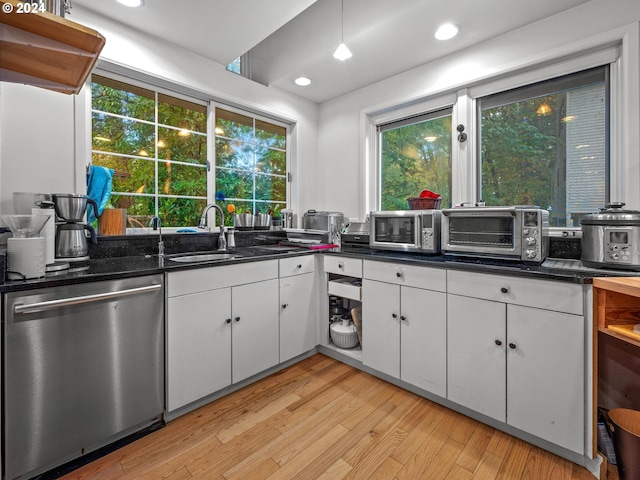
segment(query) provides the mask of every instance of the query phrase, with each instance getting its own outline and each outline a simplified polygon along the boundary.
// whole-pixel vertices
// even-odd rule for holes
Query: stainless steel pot
[[[252,213],[243,213],[241,214],[236,214],[233,216],[234,226],[235,227],[240,230],[244,230],[253,229],[254,225],[255,218]]]
[[[616,268],[634,270],[640,270],[640,211],[628,210],[623,209],[625,203],[608,203],[598,213],[585,216],[581,221],[583,235],[581,240],[582,254],[582,263],[587,266],[598,268]]]

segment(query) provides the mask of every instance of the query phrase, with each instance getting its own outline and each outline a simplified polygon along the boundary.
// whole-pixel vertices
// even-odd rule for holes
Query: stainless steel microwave
[[[486,256],[540,263],[547,257],[549,244],[549,212],[534,206],[497,206],[495,207],[461,207],[442,210],[442,250],[446,253],[473,256]]]
[[[374,211],[370,213],[370,248],[377,249],[403,251],[413,251],[432,254],[440,253],[440,240],[441,210],[408,210],[406,211]]]

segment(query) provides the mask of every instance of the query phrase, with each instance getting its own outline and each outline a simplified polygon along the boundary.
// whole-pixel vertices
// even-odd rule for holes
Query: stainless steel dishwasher
[[[5,294],[3,322],[4,422],[4,457],[6,479],[25,478],[44,472],[159,421],[164,408],[164,288],[161,274],[133,278],[63,286]]]

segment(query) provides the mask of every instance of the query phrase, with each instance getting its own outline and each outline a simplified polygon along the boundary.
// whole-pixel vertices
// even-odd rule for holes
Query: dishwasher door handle
[[[127,296],[153,292],[162,288],[162,284],[155,284],[153,285],[109,292],[95,294],[83,296],[66,298],[29,304],[14,304],[14,314],[25,314],[55,309],[60,307],[69,306],[111,299]]]

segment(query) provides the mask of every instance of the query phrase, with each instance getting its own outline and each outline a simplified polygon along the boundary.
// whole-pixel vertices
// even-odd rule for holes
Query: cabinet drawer
[[[449,270],[447,276],[447,292],[459,295],[484,299],[537,308],[574,314],[583,316],[583,294],[581,285],[565,282],[529,279],[525,278]]]
[[[361,278],[362,276],[362,260],[353,258],[324,255],[324,268],[326,273],[332,273]]]
[[[353,278],[340,278],[342,279],[333,280],[328,282],[328,294],[359,301],[361,301],[361,280]],[[357,282],[357,284],[353,283]]]
[[[369,279],[395,284],[408,286],[425,289],[446,292],[446,287],[447,270],[443,268],[435,268],[411,265],[404,265],[393,263],[365,260],[363,266],[363,277]]]
[[[279,277],[285,277],[314,272],[314,265],[315,255],[307,255],[305,256],[301,256],[283,259],[279,259]]]
[[[269,260],[268,261],[252,262],[239,264],[171,272],[167,276],[167,296],[171,297],[232,286],[257,282],[263,280],[274,279],[278,277],[278,260]]]

